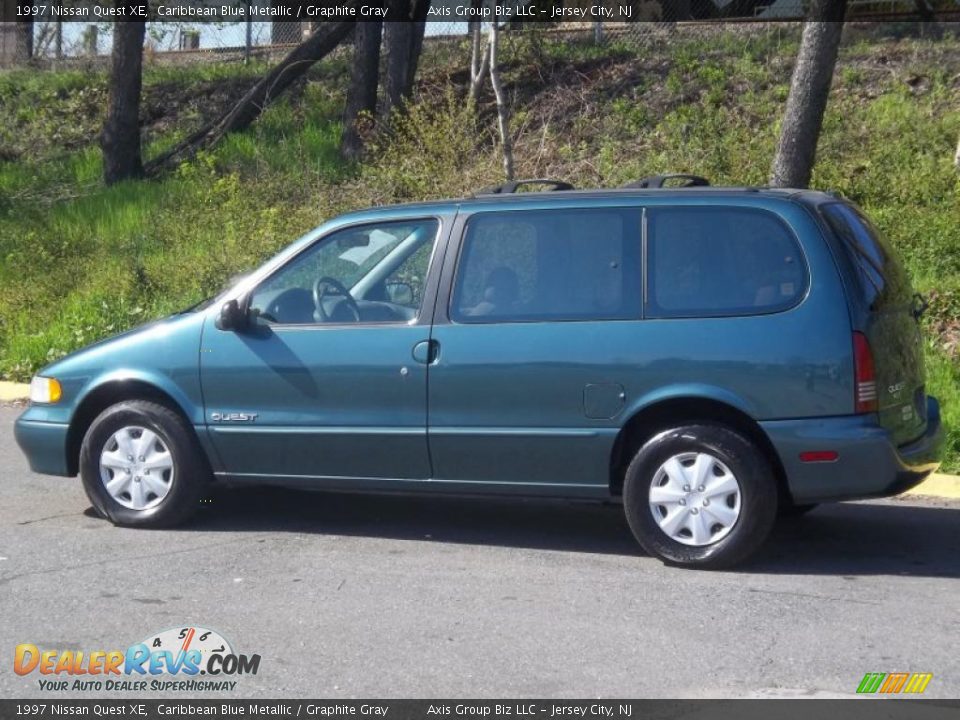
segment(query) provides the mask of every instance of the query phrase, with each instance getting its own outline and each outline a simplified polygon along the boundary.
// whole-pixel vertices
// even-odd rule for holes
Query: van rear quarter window
[[[909,277],[897,257],[891,250],[883,237],[864,214],[850,204],[838,202],[823,206],[821,211],[829,226],[840,240],[840,246],[853,268],[858,292],[870,309],[879,310],[886,307],[905,306],[912,302],[913,292]]]
[[[808,274],[801,250],[792,232],[783,221],[770,212],[751,208],[709,207],[651,208],[648,219],[648,271],[647,316],[659,318],[764,314],[788,309],[800,301],[807,289]]]

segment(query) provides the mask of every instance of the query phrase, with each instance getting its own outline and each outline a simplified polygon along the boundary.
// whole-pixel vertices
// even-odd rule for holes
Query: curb
[[[919,485],[904,493],[904,495],[911,496],[920,496],[933,497],[947,499],[960,499],[960,476],[943,474],[934,474]]]
[[[0,402],[10,402],[28,399],[30,386],[27,384],[0,381]]]
[[[907,496],[920,496],[947,499],[960,499],[960,476],[943,474],[934,474],[922,483],[903,494]],[[9,402],[26,400],[29,396],[29,384],[0,381],[0,402]]]

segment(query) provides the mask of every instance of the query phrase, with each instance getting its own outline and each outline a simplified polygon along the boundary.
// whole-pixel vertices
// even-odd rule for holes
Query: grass
[[[0,109],[8,120],[0,129],[0,378],[24,380],[44,364],[87,343],[201,299],[326,218],[353,207],[464,194],[501,179],[490,95],[481,98],[479,119],[462,102],[466,46],[453,44],[428,58],[417,102],[389,135],[374,139],[368,161],[346,167],[337,156],[346,57],[321,64],[287,97],[270,107],[255,125],[158,180],[103,187],[97,137],[106,97],[106,78],[101,72],[0,72]],[[705,175],[718,184],[765,183],[797,43],[796,33],[768,32],[707,38],[675,37],[640,49],[619,42],[606,48],[505,34],[505,80],[513,108],[518,176],[559,177],[583,186],[611,186],[667,170]],[[942,399],[950,449],[946,469],[960,472],[960,181],[951,163],[960,125],[960,42],[949,36],[942,41],[864,38],[842,49],[812,185],[837,190],[860,203],[899,249],[918,289],[932,296],[926,319],[928,390]],[[237,96],[264,71],[261,65],[202,64],[184,68],[148,65],[144,80],[145,148],[148,157],[175,142]]]

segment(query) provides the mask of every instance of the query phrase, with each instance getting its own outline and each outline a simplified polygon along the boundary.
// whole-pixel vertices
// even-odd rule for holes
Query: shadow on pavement
[[[265,487],[236,489],[218,492],[186,531],[221,532],[272,531],[425,541],[634,556],[644,554],[633,538],[619,506],[548,500],[376,495],[309,492]],[[748,572],[826,575],[897,575],[960,578],[960,506],[911,505],[898,502],[826,504],[802,518],[779,521],[761,556],[741,569]]]

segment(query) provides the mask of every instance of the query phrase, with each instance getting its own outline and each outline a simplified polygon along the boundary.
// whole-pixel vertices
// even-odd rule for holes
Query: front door
[[[426,436],[426,364],[413,359],[418,346],[429,341],[429,319],[421,319],[427,276],[439,229],[437,219],[418,219],[347,227],[330,234],[297,255],[248,294],[249,327],[239,331],[218,330],[211,315],[204,330],[200,364],[207,423],[226,476],[310,482],[348,480],[428,479],[431,474]]]

